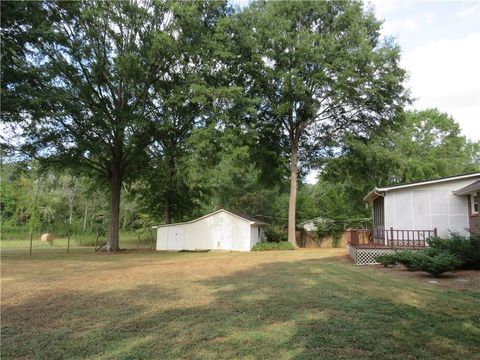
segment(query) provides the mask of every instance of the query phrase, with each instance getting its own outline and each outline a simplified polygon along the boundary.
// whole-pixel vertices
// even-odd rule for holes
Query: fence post
[[[32,252],[33,236],[33,230],[30,235],[30,242],[29,255],[32,256]]]
[[[95,243],[94,252],[98,251],[97,250],[96,251],[98,242],[99,235],[98,234],[95,240]]]
[[[67,248],[67,254],[69,254],[70,239],[70,232],[68,232]]]
[[[137,251],[139,248],[139,240],[140,236],[141,235],[137,234]]]

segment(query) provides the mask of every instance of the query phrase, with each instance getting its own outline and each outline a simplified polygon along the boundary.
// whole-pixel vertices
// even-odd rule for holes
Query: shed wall
[[[220,212],[191,223],[183,224],[174,224],[157,228],[157,250],[209,250],[207,249],[220,250],[250,251],[253,242],[251,238],[253,226],[247,221],[232,215],[225,212]],[[175,232],[183,233],[184,238],[182,248],[178,248],[177,244],[181,243],[178,239],[173,236]]]

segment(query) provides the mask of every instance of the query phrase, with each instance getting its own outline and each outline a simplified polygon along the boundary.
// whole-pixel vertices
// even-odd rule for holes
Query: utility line
[[[297,219],[297,222],[304,222],[310,220],[314,220],[318,218],[321,218],[326,221],[337,222],[345,222],[364,221],[370,221],[374,218],[368,218],[348,219],[331,219],[320,217],[315,217],[317,218],[309,219]],[[267,218],[284,220],[288,220],[288,218],[278,217],[261,214],[256,214],[253,216],[258,217],[262,217]]]

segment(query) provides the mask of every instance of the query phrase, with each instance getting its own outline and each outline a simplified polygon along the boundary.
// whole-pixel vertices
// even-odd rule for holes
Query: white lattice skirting
[[[347,246],[347,250],[349,254],[357,265],[362,265],[379,264],[373,259],[377,256],[381,255],[392,254],[400,250],[377,248],[379,249],[372,248],[364,249],[355,247],[348,244]],[[411,249],[414,250],[421,250],[419,249]]]

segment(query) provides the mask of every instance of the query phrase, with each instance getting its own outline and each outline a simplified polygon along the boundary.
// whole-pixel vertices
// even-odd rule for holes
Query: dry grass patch
[[[257,359],[334,359],[338,358],[355,359],[474,358],[480,350],[478,339],[480,297],[478,292],[449,290],[372,268],[353,266],[341,248],[276,252],[230,253],[159,253],[151,251],[131,252],[114,255],[100,255],[79,251],[69,255],[37,252],[33,259],[10,252],[2,257],[2,345],[1,358],[154,359]],[[445,339],[443,347],[438,346],[439,339]]]

